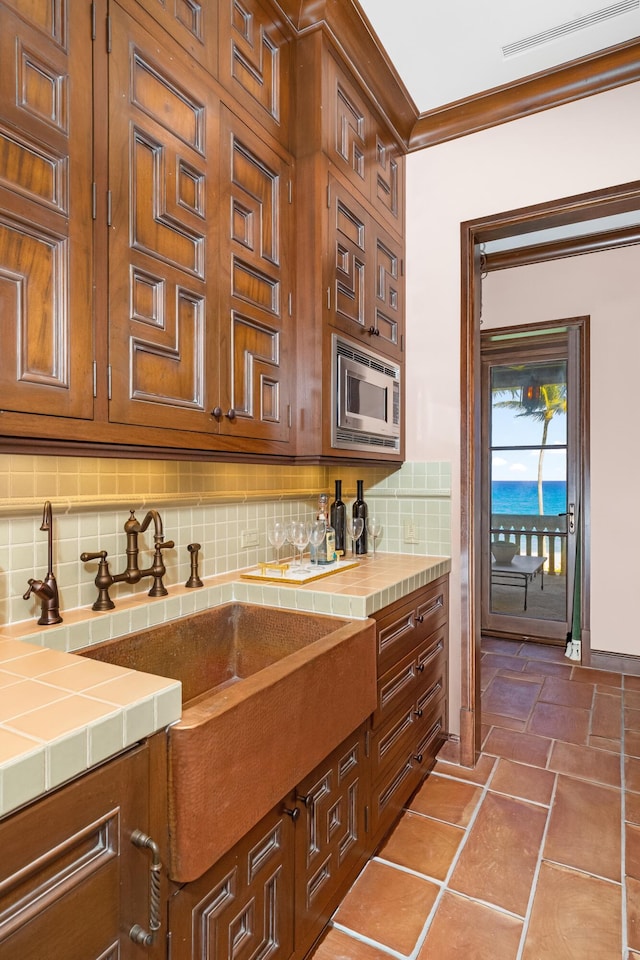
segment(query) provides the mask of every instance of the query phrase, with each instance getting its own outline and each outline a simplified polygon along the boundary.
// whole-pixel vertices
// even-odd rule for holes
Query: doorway
[[[588,428],[582,397],[588,317],[483,331],[481,337],[482,560],[481,631],[486,635],[566,644],[572,633],[574,607],[579,604],[583,585],[575,579],[576,559],[587,522],[582,514],[583,460]]]
[[[480,699],[482,530],[481,493],[482,484],[481,451],[481,383],[480,322],[483,275],[485,271],[604,250],[639,242],[637,236],[615,226],[609,218],[640,210],[640,180],[465,222],[461,226],[461,537],[460,550],[462,675],[460,722],[460,763],[473,767],[480,751],[481,739]],[[510,241],[514,238],[557,227],[571,228],[586,221],[594,222],[578,236],[576,232],[558,240],[534,239],[523,248],[515,241],[497,257],[485,256],[484,245],[495,240]],[[579,630],[583,665],[591,664],[591,632],[588,599],[589,555],[581,558],[587,572],[580,604]]]

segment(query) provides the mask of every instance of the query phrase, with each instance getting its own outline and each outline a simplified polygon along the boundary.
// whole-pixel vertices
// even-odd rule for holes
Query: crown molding
[[[421,114],[416,121],[410,137],[409,148],[411,152],[484,130],[517,119],[640,80],[640,39],[635,39],[549,70],[542,72]]]
[[[321,29],[339,53],[343,61],[368,94],[379,113],[407,151],[411,134],[419,114],[418,110],[393,63],[378,39],[357,0],[273,0],[299,37]]]

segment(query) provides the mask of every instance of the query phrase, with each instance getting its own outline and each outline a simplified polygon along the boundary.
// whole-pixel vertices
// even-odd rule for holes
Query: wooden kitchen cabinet
[[[304,957],[327,923],[370,852],[367,830],[367,807],[369,792],[369,763],[367,751],[367,728],[363,726],[347,739],[297,787],[297,800],[302,816],[296,821],[295,904],[295,953],[298,958]]]
[[[382,227],[335,177],[329,175],[328,192],[329,222],[327,231],[328,245],[326,288],[327,322],[360,344],[377,352],[381,352],[401,363],[404,352],[404,300],[403,251],[401,242]]]
[[[293,951],[294,831],[293,818],[284,811],[296,809],[293,795],[268,814],[238,843],[201,877],[181,887],[169,900],[169,921],[172,960],[227,960],[232,956],[289,959]]]
[[[284,960],[293,956],[302,960],[322,931],[370,851],[366,833],[366,807],[368,800],[368,760],[366,750],[366,725],[360,727],[203,876],[179,888],[168,902],[172,960],[227,960],[233,949],[245,955]]]
[[[93,414],[92,237],[92,85],[91,18],[89,5],[71,11],[71,4],[58,5],[55,17],[45,4],[0,0],[0,309],[3,347],[0,357],[1,431],[3,417],[23,425],[13,414],[36,414],[41,436],[56,432],[53,417],[91,418]]]
[[[389,831],[408,799],[435,762],[437,754],[445,739],[447,727],[448,657],[448,578],[444,577],[374,614],[377,621],[378,665],[378,704],[372,718],[371,745],[371,832],[373,844],[376,848]]]
[[[320,151],[329,159],[332,169],[351,189],[354,195],[361,197],[370,207],[375,218],[400,239],[404,236],[404,150],[383,122],[364,88],[358,83],[334,47],[319,30],[304,36],[297,41],[298,84],[303,95],[299,100],[303,113],[297,117],[299,140],[297,154],[300,158]]]
[[[363,90],[340,61],[328,38],[317,30],[296,41],[297,98],[296,133],[298,276],[297,292],[299,342],[307,347],[298,356],[297,453],[308,457],[319,451],[326,456],[399,461],[404,457],[402,432],[399,450],[388,444],[369,442],[365,450],[341,449],[332,446],[332,421],[335,416],[334,394],[337,389],[331,333],[345,334],[354,349],[373,353],[378,364],[388,357],[400,368],[401,394],[403,390],[405,302],[404,287],[404,164],[401,150]]]
[[[289,158],[221,104],[206,73],[187,60],[170,37],[153,37],[114,3],[111,17],[112,47],[110,57],[110,183],[111,187],[109,340],[110,346],[110,421],[181,430],[170,443],[191,446],[215,446],[219,434],[241,439],[289,441],[289,361],[294,345],[291,314],[290,218],[291,172]],[[188,93],[183,83],[186,71],[189,75]]]
[[[129,933],[134,924],[150,933],[150,851],[131,842],[135,830],[148,836],[163,818],[156,819],[151,799],[164,793],[164,784],[153,786],[158,752],[164,755],[163,737],[138,747],[70,783],[0,822],[0,960],[141,960],[146,957],[158,960],[166,956],[165,916],[151,946],[135,944]],[[164,857],[163,837],[152,836]]]
[[[71,7],[0,0],[0,308],[7,319],[0,371],[0,444],[8,446],[95,452],[96,444],[139,456],[145,449],[315,458],[326,456],[399,461],[403,450],[335,451],[331,448],[331,340],[326,331],[337,331],[402,365],[404,354],[404,150],[381,104],[332,41],[320,18],[269,0],[163,3],[158,0],[80,0]],[[350,25],[356,13],[339,7],[329,13]],[[365,56],[359,31],[348,40]]]

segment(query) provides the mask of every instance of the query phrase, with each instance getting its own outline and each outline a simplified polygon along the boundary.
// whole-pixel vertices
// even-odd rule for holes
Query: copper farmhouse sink
[[[82,650],[85,656],[179,680],[182,684],[183,716],[169,731],[170,876],[181,883],[197,878],[215,862],[340,743],[373,712],[376,704],[375,625],[372,620],[356,621],[240,603],[230,603]]]

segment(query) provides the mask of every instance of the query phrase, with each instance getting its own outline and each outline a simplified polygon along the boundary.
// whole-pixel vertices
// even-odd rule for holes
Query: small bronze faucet
[[[95,584],[98,589],[98,597],[92,606],[94,611],[106,611],[116,607],[109,595],[109,588],[115,583],[123,582],[134,584],[147,577],[153,577],[153,585],[147,595],[154,597],[166,596],[168,592],[163,583],[166,570],[162,556],[162,550],[175,548],[174,541],[164,541],[162,522],[157,510],[151,509],[147,513],[141,525],[135,516],[134,510],[130,510],[130,516],[123,526],[127,536],[127,566],[123,572],[115,575],[110,573],[107,558],[108,554],[104,550],[96,552],[83,552],[80,557],[82,563],[97,559],[99,563]],[[151,566],[141,570],[138,565],[138,535],[147,529],[152,520],[154,524],[154,558]]]
[[[44,580],[28,579],[29,588],[23,596],[25,600],[30,599],[32,592],[41,601],[41,614],[37,622],[41,625],[52,625],[63,622],[59,610],[59,599],[57,583],[52,568],[52,542],[53,538],[52,529],[52,511],[50,502],[46,501],[44,505],[43,518],[40,530],[48,533],[48,570]]]

